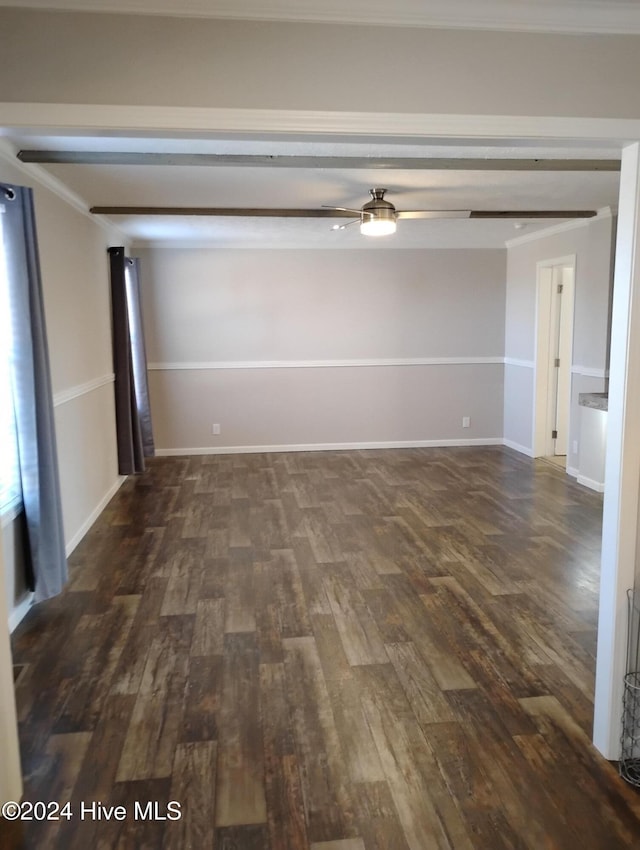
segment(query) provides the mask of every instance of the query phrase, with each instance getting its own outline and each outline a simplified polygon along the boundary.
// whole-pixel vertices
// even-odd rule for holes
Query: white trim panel
[[[75,386],[55,393],[53,402],[55,408],[70,401],[109,384],[113,383],[115,379],[115,375],[111,373]]]
[[[612,141],[619,151],[621,139],[640,137],[640,119],[596,118],[573,118],[534,116],[353,112],[220,108],[0,102],[3,126],[39,130],[115,131],[121,135],[131,130],[168,133],[174,130],[183,134],[196,131],[243,133],[255,134],[261,138],[268,134],[328,135],[334,137],[371,136],[376,137],[446,139],[453,137],[481,139],[553,140],[553,145],[561,145],[563,140],[571,143],[577,140]]]
[[[338,451],[370,450],[375,449],[399,449],[445,447],[486,446],[500,446],[504,444],[503,438],[494,438],[425,440],[421,441],[398,441],[355,443],[334,443],[256,446],[197,447],[156,449],[156,456],[164,457],[169,456],[204,455],[235,454],[255,454],[297,452]]]
[[[577,483],[582,485],[586,487],[599,493],[604,493],[604,483],[596,481],[587,477],[577,474]]]
[[[422,358],[387,359],[320,360],[298,361],[217,361],[205,362],[193,361],[148,363],[148,371],[183,371],[241,369],[320,368],[342,368],[416,366],[487,365],[503,365],[531,369],[535,368],[535,361],[509,357],[488,356],[484,357],[444,357]],[[572,374],[598,378],[608,378],[608,371],[576,364],[571,367]]]
[[[324,360],[296,361],[224,361],[202,362],[161,362],[148,364],[148,371],[182,371],[244,369],[320,368],[346,368],[416,366],[484,365],[500,365],[504,363],[504,357],[443,357],[436,358],[382,359]]]
[[[14,521],[15,521],[23,510],[22,498],[17,498],[8,503],[0,512],[0,527],[5,528]]]
[[[113,484],[108,490],[91,513],[76,532],[65,545],[65,552],[67,557],[71,554],[108,504],[111,499],[127,479],[127,476],[119,476]]]
[[[505,366],[513,366],[517,367],[533,369],[535,367],[535,363],[530,360],[526,360],[508,357],[503,358]]]
[[[571,373],[577,375],[588,377],[599,378],[603,379],[608,378],[609,374],[608,370],[597,368],[593,368],[580,365],[573,365],[571,368]]]
[[[571,374],[596,378],[607,378],[609,374],[607,370],[583,366],[583,365],[576,364],[571,366]],[[534,361],[518,359],[505,356],[504,361],[505,366],[513,366],[534,369],[535,365]]]
[[[519,444],[507,439],[504,439],[500,442],[506,447],[512,449],[529,457],[533,459],[533,453],[531,448]]]
[[[13,609],[10,613],[8,620],[9,632],[12,633],[22,621],[34,603],[35,594],[30,592],[24,597],[20,601]]]

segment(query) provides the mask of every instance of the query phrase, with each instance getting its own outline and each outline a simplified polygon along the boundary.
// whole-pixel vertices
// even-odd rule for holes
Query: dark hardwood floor
[[[640,847],[640,797],[591,746],[602,498],[578,486],[559,470],[498,447],[224,456],[155,459],[145,475],[129,479],[71,557],[72,579],[64,595],[31,611],[13,639],[26,800],[70,802],[71,820],[0,824],[2,850],[139,850],[549,850],[614,850]],[[174,814],[169,801],[180,803],[181,819],[154,819]],[[123,806],[124,820],[115,820],[114,806]]]

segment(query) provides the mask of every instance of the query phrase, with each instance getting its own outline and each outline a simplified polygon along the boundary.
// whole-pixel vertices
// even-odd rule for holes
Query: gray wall
[[[502,436],[502,367],[505,296],[505,251],[365,251],[238,251],[206,249],[149,249],[141,251],[144,310],[155,433],[159,449],[167,451],[267,447],[500,440]],[[212,423],[221,424],[221,435],[212,436]],[[471,417],[471,427],[462,429],[462,416]]]
[[[582,392],[597,392],[605,389],[605,374],[608,362],[610,309],[612,278],[612,246],[614,238],[614,219],[604,215],[575,228],[510,246],[507,252],[507,280],[505,326],[505,386],[504,435],[506,440],[530,453],[533,447],[534,381],[537,263],[572,255],[576,256],[574,323],[568,468],[576,470],[579,452],[573,452],[573,444],[579,437],[578,395]],[[523,362],[510,363],[512,359]]]
[[[430,29],[424,28],[254,22],[44,12],[2,8],[0,12],[0,32],[6,35],[0,53],[0,101],[46,103],[162,105],[272,109],[595,117],[639,117],[638,60],[640,37],[620,35],[571,35]]]

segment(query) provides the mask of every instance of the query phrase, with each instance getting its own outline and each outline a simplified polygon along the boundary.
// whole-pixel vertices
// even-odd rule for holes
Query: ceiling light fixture
[[[378,188],[369,190],[373,199],[362,207],[360,230],[361,234],[369,236],[378,236],[389,235],[396,232],[396,211],[394,206],[389,202],[384,200],[384,195],[387,189]]]

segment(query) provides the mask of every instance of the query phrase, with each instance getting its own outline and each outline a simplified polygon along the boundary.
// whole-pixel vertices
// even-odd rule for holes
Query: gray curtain
[[[67,579],[67,574],[50,370],[32,191],[27,188],[0,184],[0,202],[4,207],[4,233],[15,355],[12,374],[22,492],[27,531],[29,565],[36,601],[41,601],[60,593]]]
[[[111,278],[113,351],[119,472],[124,475],[143,472],[145,468],[144,458],[153,456],[155,452],[151,420],[147,376],[147,368],[139,288],[139,265],[137,260],[126,257],[124,247],[109,248]]]

